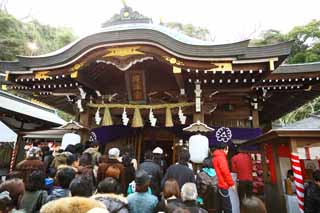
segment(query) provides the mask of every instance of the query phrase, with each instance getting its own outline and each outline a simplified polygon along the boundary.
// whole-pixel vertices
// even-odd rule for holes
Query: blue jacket
[[[142,213],[140,212],[147,213],[153,213],[155,208],[156,208],[158,201],[157,197],[154,196],[154,195],[147,193],[149,192],[141,193],[136,192],[132,194],[131,194],[127,197],[128,201],[128,204],[130,213]]]

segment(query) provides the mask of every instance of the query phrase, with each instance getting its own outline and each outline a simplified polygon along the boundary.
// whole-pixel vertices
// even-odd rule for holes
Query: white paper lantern
[[[81,142],[81,138],[80,135],[73,133],[67,133],[65,134],[64,135],[62,139],[61,148],[62,149],[64,150],[68,145],[75,145]]]
[[[189,138],[189,144],[190,160],[195,163],[202,163],[203,160],[207,157],[208,157],[209,145],[209,141],[207,137],[203,135],[199,134],[195,135],[194,135]]]

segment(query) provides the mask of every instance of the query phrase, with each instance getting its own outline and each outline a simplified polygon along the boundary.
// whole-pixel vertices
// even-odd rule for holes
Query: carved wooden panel
[[[146,101],[146,88],[144,71],[142,70],[130,70],[130,71],[126,73],[126,80],[127,88],[129,96],[129,101],[132,103],[145,103]]]

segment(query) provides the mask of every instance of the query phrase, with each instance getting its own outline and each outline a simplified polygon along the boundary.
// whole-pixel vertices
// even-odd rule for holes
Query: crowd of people
[[[99,146],[93,143],[88,148],[80,144],[70,145],[64,150],[51,150],[47,147],[40,147],[35,145],[28,150],[26,159],[17,164],[15,172],[11,173],[4,182],[0,183],[0,212],[39,212],[43,213],[60,212],[116,212],[123,213],[130,212],[134,213],[149,212],[234,212],[235,208],[241,208],[241,212],[267,212],[264,204],[260,199],[252,194],[252,167],[250,155],[238,151],[231,159],[231,169],[238,174],[238,191],[236,187],[236,181],[232,178],[227,158],[228,146],[224,143],[215,148],[208,158],[204,159],[201,168],[192,168],[189,151],[182,148],[178,155],[178,162],[166,168],[164,160],[160,157],[163,153],[162,149],[158,147],[153,150],[145,151],[143,163],[138,164],[133,155],[127,151],[121,151],[115,147],[108,149],[103,155],[99,151]],[[230,197],[230,189],[240,195],[240,206],[233,206]]]

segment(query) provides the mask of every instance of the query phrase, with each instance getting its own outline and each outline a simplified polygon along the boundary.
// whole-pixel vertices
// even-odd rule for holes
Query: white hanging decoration
[[[195,86],[195,91],[194,89],[195,95],[195,104],[196,108],[195,111],[197,112],[201,112],[201,95],[202,91],[200,85],[200,83],[197,79]]]
[[[79,101],[78,99],[76,103],[79,110],[79,112],[84,112],[84,110],[82,106],[82,101],[80,98]]]
[[[95,114],[95,120],[97,125],[100,125],[102,119],[100,115],[100,108],[98,108]]]
[[[182,109],[180,106],[179,109],[178,113],[179,119],[182,125],[184,125],[186,122],[186,116],[183,114]]]
[[[78,87],[78,88],[80,92],[81,99],[85,99],[86,97],[86,93],[83,89],[82,87]]]
[[[157,118],[156,119],[153,113],[152,108],[151,108],[149,112],[149,120],[151,124],[152,127],[155,127],[156,126]]]
[[[126,112],[126,108],[124,108],[122,115],[122,119],[123,125],[127,126],[130,119],[128,117]]]

